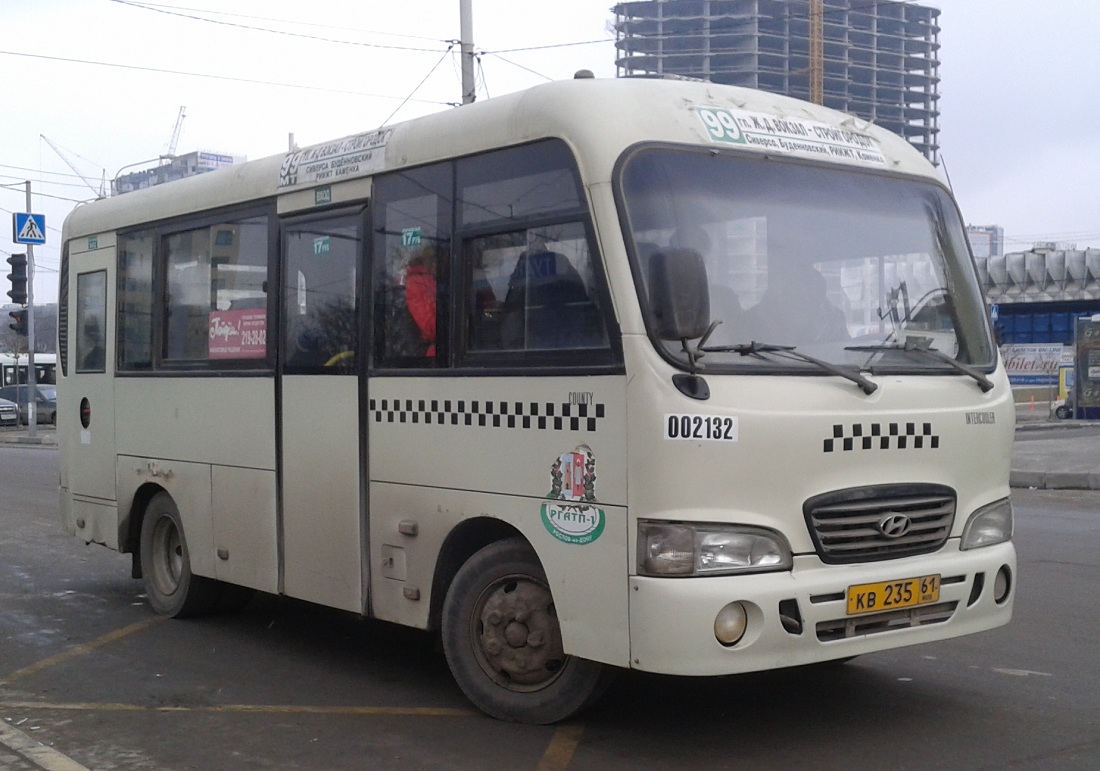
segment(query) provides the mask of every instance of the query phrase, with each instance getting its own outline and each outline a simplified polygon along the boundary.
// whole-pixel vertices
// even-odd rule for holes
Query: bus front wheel
[[[151,499],[146,509],[141,528],[140,551],[144,586],[149,603],[156,612],[162,615],[179,618],[209,612],[219,600],[219,593],[217,581],[192,574],[187,546],[178,509],[171,496],[161,491]]]
[[[453,676],[467,697],[481,710],[498,719],[535,724],[546,724],[564,720],[600,696],[611,674],[603,664],[565,655],[555,606],[543,568],[529,544],[517,538],[493,543],[477,552],[459,569],[444,601],[442,624],[443,647]]]

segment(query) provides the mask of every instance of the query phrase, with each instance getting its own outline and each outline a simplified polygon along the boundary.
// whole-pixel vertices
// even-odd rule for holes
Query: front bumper
[[[950,539],[941,551],[930,555],[855,565],[825,565],[814,555],[796,557],[792,571],[752,575],[678,579],[631,576],[630,583],[631,667],[644,671],[681,675],[721,675],[809,664],[970,634],[1004,625],[1011,619],[1016,577],[1016,555],[1012,542],[964,552],[958,550],[958,539]],[[846,588],[851,585],[891,581],[933,574],[941,575],[940,599],[935,605],[868,615],[846,616]],[[728,648],[715,640],[714,618],[725,605],[740,600],[747,610],[748,625],[742,640]],[[993,599],[996,575],[1006,568],[1013,583],[1000,604]],[[790,621],[792,607],[797,610],[801,630]],[[781,618],[781,604],[788,619],[786,629]]]

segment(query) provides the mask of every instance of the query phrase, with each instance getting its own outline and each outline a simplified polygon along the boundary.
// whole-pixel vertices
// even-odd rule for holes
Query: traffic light
[[[9,316],[13,319],[13,323],[8,325],[18,335],[27,336],[28,332],[27,323],[27,308],[21,308],[9,312]]]
[[[11,288],[7,293],[14,304],[25,305],[27,301],[27,254],[13,254],[6,259],[11,266],[11,271],[7,277],[11,283]]]

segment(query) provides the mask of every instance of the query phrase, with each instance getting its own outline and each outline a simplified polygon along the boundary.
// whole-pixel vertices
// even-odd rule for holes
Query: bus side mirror
[[[663,340],[680,340],[701,338],[710,326],[709,287],[706,266],[701,253],[692,249],[667,248],[651,255],[649,266],[649,304],[657,336]]]

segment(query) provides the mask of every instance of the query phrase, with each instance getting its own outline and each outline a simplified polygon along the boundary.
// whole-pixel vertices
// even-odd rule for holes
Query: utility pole
[[[35,265],[33,244],[26,244],[27,256],[27,339],[28,349],[27,392],[28,438],[35,442],[37,438],[37,417],[36,413],[37,391],[34,350],[35,346],[34,321],[34,283]],[[31,181],[27,180],[25,184],[27,213],[33,211],[32,204]]]
[[[472,0],[460,0],[460,46],[462,89],[462,104],[472,104],[476,98],[476,89],[474,75],[473,28],[472,15]]]

